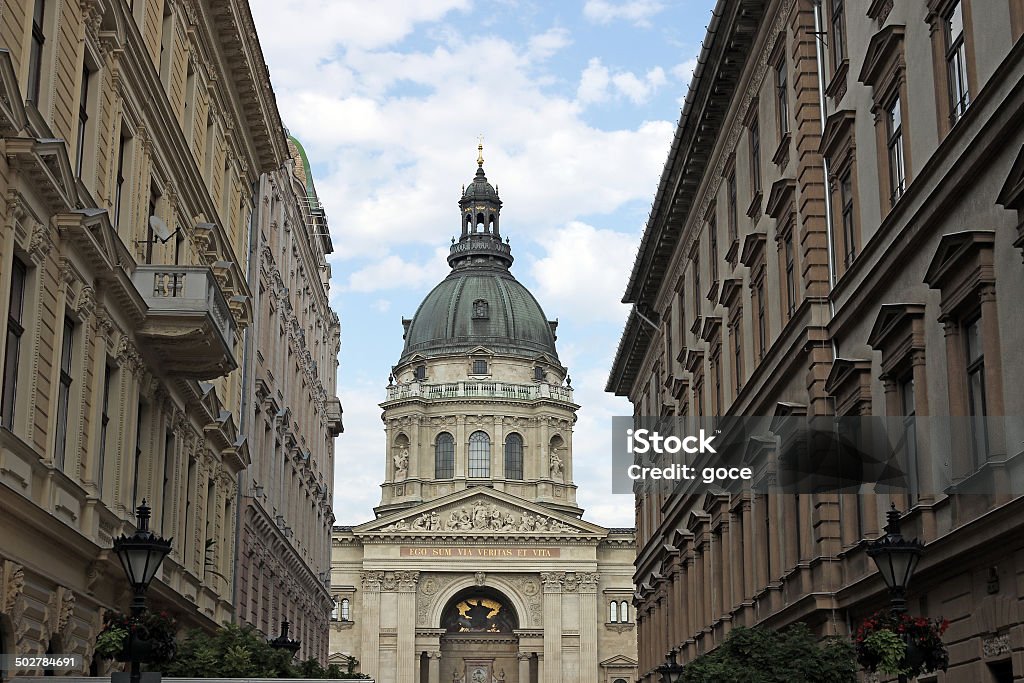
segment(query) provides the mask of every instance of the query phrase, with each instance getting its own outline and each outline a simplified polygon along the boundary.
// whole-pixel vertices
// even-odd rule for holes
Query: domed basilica
[[[577,409],[566,368],[560,363],[555,343],[557,322],[548,320],[536,299],[510,272],[514,257],[500,226],[501,199],[485,176],[480,146],[475,177],[460,197],[461,233],[449,252],[450,273],[424,299],[412,319],[403,319],[405,345],[381,402],[387,442],[382,496],[375,519],[355,527],[334,527],[331,584],[336,603],[330,634],[331,661],[370,675],[379,683],[634,683],[636,679],[636,632],[631,601],[635,539],[633,529],[607,529],[583,520],[576,498],[572,433]],[[578,465],[589,466],[584,452]]]

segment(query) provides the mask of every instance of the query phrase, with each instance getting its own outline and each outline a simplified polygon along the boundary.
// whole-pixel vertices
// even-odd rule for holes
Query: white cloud
[[[613,94],[626,97],[635,104],[644,104],[657,89],[666,84],[667,80],[664,70],[660,67],[654,67],[641,77],[628,70],[612,74],[599,58],[591,58],[582,73],[577,91],[577,100],[584,104],[606,101]]]
[[[620,302],[632,264],[631,255],[636,251],[639,235],[599,229],[581,222],[573,222],[539,240],[548,254],[533,264],[531,274],[538,284],[535,293],[548,309],[571,311],[574,321],[581,324],[597,321],[620,322],[625,318],[626,307]]]
[[[377,299],[373,304],[374,309],[381,313],[385,313],[389,311],[391,307],[391,302],[386,299]]]
[[[663,3],[657,0],[629,0],[625,2],[616,3],[605,0],[587,0],[584,6],[583,12],[588,19],[597,23],[606,24],[616,20],[624,20],[639,26],[649,26],[649,19],[664,9]]]
[[[448,271],[445,260],[447,249],[436,249],[432,257],[423,264],[412,263],[397,255],[391,254],[374,261],[350,274],[344,290],[351,292],[373,292],[391,289],[420,289],[431,286],[443,278]],[[382,308],[377,306],[378,310],[386,311],[390,304],[384,300],[386,307]]]
[[[563,28],[553,28],[543,33],[532,36],[528,41],[527,46],[527,54],[533,60],[543,61],[547,59],[563,48],[571,44],[571,40],[569,32]]]

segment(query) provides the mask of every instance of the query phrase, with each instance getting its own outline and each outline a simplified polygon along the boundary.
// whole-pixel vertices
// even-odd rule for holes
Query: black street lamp
[[[132,587],[134,595],[131,606],[132,618],[140,617],[146,610],[145,593],[156,574],[164,558],[171,551],[171,540],[154,535],[149,529],[150,509],[143,498],[142,504],[136,508],[137,530],[132,536],[122,535],[113,541],[113,550],[117,555]],[[141,678],[140,663],[136,649],[134,634],[129,635],[129,651],[131,659],[131,683],[139,683]]]
[[[269,641],[269,643],[272,647],[289,651],[293,658],[301,647],[301,641],[289,638],[289,632],[290,624],[287,620],[281,621],[281,630],[279,636]]]
[[[876,564],[890,592],[890,607],[893,612],[906,613],[906,595],[907,587],[922,555],[924,546],[917,538],[910,540],[904,538],[900,529],[900,513],[892,502],[891,508],[887,513],[886,535],[868,545],[867,553]]]
[[[676,648],[672,648],[666,655],[666,662],[655,670],[661,675],[661,683],[681,683],[683,679],[683,675],[685,671],[685,667],[677,662],[677,656],[678,652]]]

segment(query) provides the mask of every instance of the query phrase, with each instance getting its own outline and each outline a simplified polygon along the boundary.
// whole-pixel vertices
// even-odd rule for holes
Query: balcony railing
[[[521,400],[535,400],[545,398],[568,402],[573,402],[573,392],[571,388],[546,383],[532,384],[517,384],[493,381],[461,381],[457,382],[431,384],[418,382],[389,386],[387,390],[387,401],[411,398],[437,399],[460,398],[491,398]]]
[[[148,307],[146,320],[138,335],[149,343],[151,350],[159,356],[164,370],[170,374],[195,379],[211,379],[225,375],[237,367],[233,349],[235,324],[224,296],[210,268],[203,266],[139,265],[133,273],[132,280]]]

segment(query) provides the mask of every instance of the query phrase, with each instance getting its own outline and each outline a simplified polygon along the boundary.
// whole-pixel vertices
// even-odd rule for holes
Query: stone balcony
[[[224,376],[238,367],[233,350],[235,323],[224,296],[209,266],[139,265],[134,272],[131,279],[147,305],[147,315],[137,335],[144,344],[144,351],[159,357],[161,370],[166,374],[189,379],[206,380]]]
[[[496,399],[530,401],[541,399],[549,399],[573,403],[573,388],[545,383],[529,384],[518,384],[495,381],[461,381],[457,382],[432,384],[417,382],[388,386],[387,401],[401,400],[410,398],[433,399],[472,398],[492,398]]]

